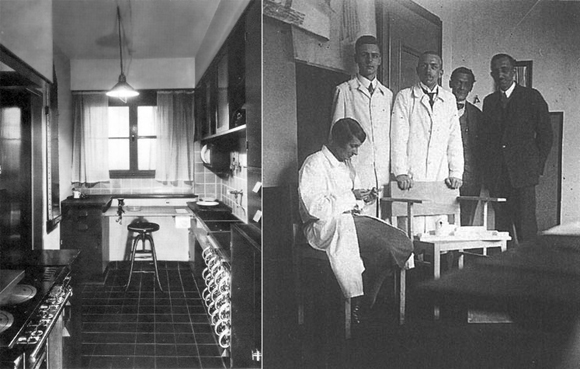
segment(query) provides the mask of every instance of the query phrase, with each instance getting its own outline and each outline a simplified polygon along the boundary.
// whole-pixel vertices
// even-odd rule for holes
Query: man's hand
[[[403,190],[407,190],[412,188],[414,183],[412,178],[408,175],[398,175],[400,176],[396,176],[396,178],[399,189]]]
[[[378,190],[375,188],[371,189],[353,189],[353,192],[357,200],[362,200],[366,203],[370,203],[375,201],[378,196]]]
[[[462,180],[455,177],[449,177],[445,179],[445,182],[448,187],[452,189],[456,189],[460,188],[463,182],[462,181]]]

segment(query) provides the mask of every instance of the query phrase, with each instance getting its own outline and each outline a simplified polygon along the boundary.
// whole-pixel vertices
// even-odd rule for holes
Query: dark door
[[[31,111],[32,99],[39,97],[22,88],[8,88],[0,87],[0,248],[4,250],[10,247],[32,249],[32,184]]]
[[[418,5],[409,0],[399,0],[395,1],[377,1],[377,8],[377,34],[382,47],[383,59],[382,81],[390,88],[394,95],[400,90],[408,87],[419,81],[415,71],[420,54],[426,51],[433,51],[441,54],[442,48],[442,24],[439,18]]]

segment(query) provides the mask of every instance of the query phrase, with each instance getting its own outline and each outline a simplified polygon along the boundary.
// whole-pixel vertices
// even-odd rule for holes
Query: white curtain
[[[157,95],[157,110],[156,123],[157,141],[156,180],[164,182],[179,181],[193,181],[193,153],[194,131],[193,104],[193,92],[187,92],[183,91],[175,92],[163,92],[159,91]]]
[[[109,181],[108,128],[108,97],[103,93],[81,93],[77,94],[73,94],[73,122],[74,126],[72,182],[89,183],[93,183],[105,181]]]

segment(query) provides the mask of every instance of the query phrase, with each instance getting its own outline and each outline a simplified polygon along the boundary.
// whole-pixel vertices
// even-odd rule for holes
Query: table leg
[[[434,279],[436,280],[440,278],[440,249],[437,244],[434,244],[433,264],[434,272]],[[435,320],[439,320],[440,316],[440,312],[439,307],[440,306],[436,305],[434,307],[434,318]]]

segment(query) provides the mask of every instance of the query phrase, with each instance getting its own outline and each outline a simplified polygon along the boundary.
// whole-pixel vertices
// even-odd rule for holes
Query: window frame
[[[130,138],[133,131],[137,129],[138,106],[157,106],[157,90],[139,90],[140,94],[137,97],[129,98],[126,103],[117,98],[111,97],[108,98],[108,107],[129,107],[129,120]],[[137,136],[137,140],[129,139],[129,160],[130,170],[109,170],[110,179],[135,178],[154,178],[156,170],[138,170],[138,148],[137,144],[138,140],[141,136]],[[142,136],[145,138],[150,138],[154,137],[157,139],[158,136]]]

